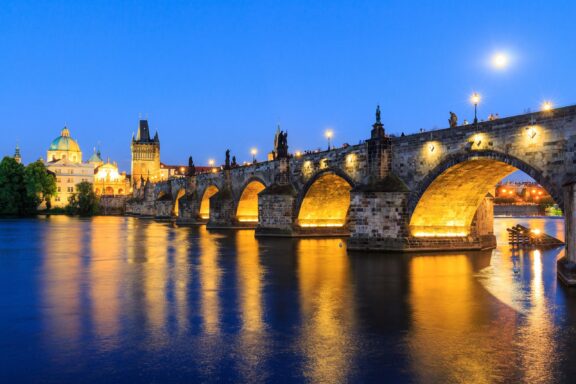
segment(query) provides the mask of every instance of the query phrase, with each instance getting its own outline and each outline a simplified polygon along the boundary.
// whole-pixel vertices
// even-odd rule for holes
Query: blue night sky
[[[528,108],[537,109],[543,100],[551,99],[557,107],[576,103],[575,1],[427,1],[224,1],[43,1],[3,0],[0,9],[0,122],[3,138],[0,142],[0,154],[12,156],[16,142],[20,144],[25,163],[43,156],[50,142],[58,135],[65,121],[88,159],[93,147],[100,142],[103,155],[119,162],[121,168],[129,171],[130,139],[137,126],[138,114],[148,115],[152,131],[159,130],[162,161],[169,164],[185,163],[191,153],[199,166],[212,157],[221,163],[226,147],[241,161],[248,160],[253,145],[262,153],[271,150],[276,124],[289,131],[290,150],[303,150],[327,146],[322,132],[332,127],[336,144],[355,143],[368,137],[376,104],[380,103],[387,132],[397,134],[446,126],[450,110],[471,121],[474,112],[468,100],[473,91],[481,92],[480,118],[496,112],[503,116],[521,113]],[[511,55],[508,69],[497,71],[488,64],[491,56],[499,50]]]

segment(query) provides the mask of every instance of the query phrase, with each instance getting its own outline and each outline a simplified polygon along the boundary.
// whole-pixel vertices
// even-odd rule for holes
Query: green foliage
[[[69,204],[67,207],[68,212],[72,214],[78,214],[81,216],[91,216],[97,214],[98,210],[98,198],[94,192],[92,183],[86,182],[82,182],[78,184],[77,183],[76,188],[77,192],[69,198]]]
[[[36,213],[38,207],[43,200],[49,201],[50,197],[56,193],[55,177],[49,172],[41,161],[34,162],[25,167],[21,164],[11,157],[5,157],[0,163],[0,215],[22,216]]]
[[[26,213],[26,206],[28,206],[27,197],[27,193],[24,180],[25,167],[11,157],[4,157],[0,163],[0,215],[9,215],[13,216],[18,215],[22,215]]]
[[[47,209],[50,209],[50,198],[56,194],[56,186],[54,174],[49,173],[43,163],[39,160],[28,165],[25,170],[24,176],[24,180],[27,193],[27,205],[26,210],[34,213],[42,201],[45,201]]]

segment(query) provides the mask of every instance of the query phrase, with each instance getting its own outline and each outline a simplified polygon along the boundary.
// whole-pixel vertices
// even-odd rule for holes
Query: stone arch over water
[[[219,191],[218,187],[210,183],[205,189],[202,196],[200,204],[199,215],[201,219],[209,219],[210,215],[210,198],[214,195]]]
[[[298,200],[297,209],[297,223],[302,227],[344,227],[347,221],[350,204],[350,191],[354,185],[350,177],[340,170],[334,169],[326,169],[313,176],[304,187]]]
[[[476,152],[468,154],[459,154],[450,156],[431,172],[411,195],[408,205],[409,221],[409,228],[411,235],[418,237],[468,236],[476,213],[486,195],[494,192],[495,185],[505,177],[517,170],[523,171],[533,178],[546,189],[557,203],[561,204],[562,200],[558,187],[550,183],[538,170],[526,163],[511,156],[493,151],[483,151],[483,153]]]
[[[266,187],[263,181],[257,178],[252,178],[244,186],[238,200],[236,212],[236,219],[240,222],[258,222],[258,194],[263,191]]]

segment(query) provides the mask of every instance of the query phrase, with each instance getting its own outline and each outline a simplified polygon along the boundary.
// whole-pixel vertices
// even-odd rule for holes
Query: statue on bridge
[[[189,177],[194,176],[196,173],[196,171],[192,156],[190,156],[188,160],[188,164],[187,175]]]
[[[456,114],[454,112],[450,112],[449,124],[450,128],[453,128],[458,126],[458,118]]]
[[[287,158],[288,156],[288,148],[287,139],[288,133],[286,132],[281,131],[278,135],[276,151],[276,158]]]
[[[377,105],[376,114],[376,123],[381,123],[381,112],[380,107],[381,106]]]
[[[232,157],[231,167],[234,168],[238,167],[238,162],[237,164],[236,158],[237,157],[233,156]]]
[[[225,153],[225,164],[224,169],[230,170],[230,151],[228,148]]]

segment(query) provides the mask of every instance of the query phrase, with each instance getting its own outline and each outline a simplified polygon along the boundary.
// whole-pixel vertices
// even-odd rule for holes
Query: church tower
[[[142,178],[145,180],[150,178],[150,181],[158,181],[160,178],[160,144],[157,131],[153,139],[150,138],[150,132],[147,120],[140,120],[136,137],[132,136],[131,151],[132,155],[131,168],[132,180],[139,180]]]

